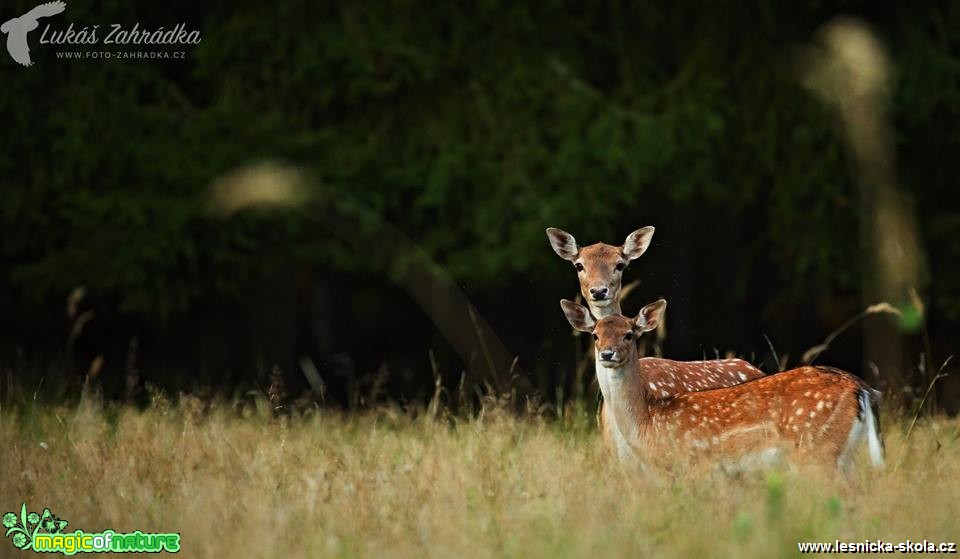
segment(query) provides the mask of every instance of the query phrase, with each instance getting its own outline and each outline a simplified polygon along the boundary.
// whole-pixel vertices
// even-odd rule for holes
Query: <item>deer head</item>
[[[628,235],[623,244],[619,246],[597,243],[584,247],[579,247],[574,237],[565,231],[555,228],[548,228],[546,232],[552,247],[559,256],[573,263],[578,275],[581,293],[594,315],[601,318],[613,314],[620,314],[619,298],[622,285],[622,274],[632,261],[640,257],[648,248],[654,232],[654,227],[647,226],[637,230]]]
[[[607,316],[598,321],[594,320],[587,308],[568,300],[562,300],[561,305],[570,325],[576,329],[593,335],[597,361],[610,368],[620,368],[633,363],[639,358],[636,340],[644,333],[656,329],[660,323],[667,304],[663,298],[642,308],[638,315],[633,319],[617,314]]]

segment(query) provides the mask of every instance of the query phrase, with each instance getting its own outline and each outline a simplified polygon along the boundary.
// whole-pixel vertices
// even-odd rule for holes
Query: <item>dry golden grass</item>
[[[862,468],[847,482],[805,472],[770,472],[736,480],[720,475],[654,474],[622,469],[600,451],[596,429],[493,413],[453,426],[388,410],[349,418],[325,411],[306,418],[239,418],[226,408],[199,415],[186,406],[139,411],[82,404],[76,408],[37,408],[0,414],[0,511],[17,510],[24,499],[32,511],[47,507],[70,522],[68,529],[168,532],[181,532],[183,557],[491,557],[777,557],[797,555],[797,541],[960,540],[960,422],[944,419],[921,422],[914,430],[898,472],[891,467],[903,446],[906,421],[885,422],[889,467],[878,474]],[[9,541],[3,541],[3,557],[13,552]]]

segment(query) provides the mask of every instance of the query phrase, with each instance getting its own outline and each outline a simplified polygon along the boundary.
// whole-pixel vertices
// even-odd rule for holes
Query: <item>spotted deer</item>
[[[599,319],[612,314],[621,314],[620,293],[622,285],[622,275],[631,262],[644,254],[648,248],[655,230],[651,225],[636,230],[629,234],[621,246],[615,246],[602,243],[595,243],[585,247],[580,247],[572,235],[560,229],[554,228],[546,229],[547,236],[553,249],[560,257],[572,262],[577,272],[582,295],[587,302],[592,314]]]
[[[607,316],[622,314],[620,300],[623,273],[630,263],[645,253],[651,241],[655,230],[651,225],[630,233],[620,247],[599,242],[585,247],[579,247],[574,237],[565,231],[555,228],[548,228],[546,232],[554,251],[563,258],[573,263],[578,275],[582,295],[589,305],[591,314],[599,320]],[[731,386],[765,376],[761,370],[743,359],[725,359],[688,362],[679,362],[664,360],[648,361],[652,380],[661,396]]]
[[[621,461],[649,462],[663,456],[663,451],[675,450],[690,458],[705,454],[733,466],[775,462],[790,458],[807,459],[817,463],[849,469],[854,452],[866,439],[872,464],[879,468],[885,461],[877,407],[879,395],[858,378],[841,370],[824,367],[803,367],[734,386],[699,392],[688,392],[663,396],[660,388],[664,381],[662,361],[639,357],[635,338],[655,328],[662,318],[667,302],[661,299],[644,307],[634,319],[615,314],[595,321],[586,308],[569,300],[560,301],[564,312],[573,328],[593,334],[596,350],[596,374],[608,411],[605,419],[609,426],[605,433]]]

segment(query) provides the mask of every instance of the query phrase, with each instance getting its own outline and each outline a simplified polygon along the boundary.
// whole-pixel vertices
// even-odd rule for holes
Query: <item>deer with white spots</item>
[[[599,320],[607,316],[622,314],[619,297],[621,293],[623,272],[631,262],[645,253],[652,239],[654,228],[648,226],[632,232],[620,246],[597,243],[584,247],[579,247],[574,237],[567,232],[554,228],[546,229],[547,235],[554,250],[559,256],[573,263],[578,275],[582,295],[590,307],[590,313]],[[648,388],[652,394],[663,397],[679,393],[707,390],[735,385],[765,376],[761,370],[742,359],[709,360],[681,362],[647,357],[644,361]],[[606,433],[605,440],[609,439],[609,412],[604,402],[599,411],[599,420],[602,432]]]
[[[596,321],[584,306],[565,300],[560,303],[573,328],[592,334],[595,341],[597,378],[607,407],[609,427],[604,433],[622,461],[649,462],[671,449],[691,458],[702,454],[721,460],[721,465],[739,467],[778,462],[787,458],[807,459],[816,463],[848,469],[855,451],[866,440],[871,461],[876,468],[883,465],[884,455],[877,405],[879,394],[858,378],[846,372],[826,367],[803,367],[730,387],[663,396],[652,378],[663,379],[658,361],[639,357],[635,339],[643,333],[655,329],[662,317],[667,302],[662,299],[643,308],[635,319],[615,314]]]

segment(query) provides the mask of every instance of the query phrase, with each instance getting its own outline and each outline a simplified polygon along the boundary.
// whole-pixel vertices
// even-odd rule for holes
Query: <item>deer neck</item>
[[[588,301],[588,305],[591,313],[597,321],[607,316],[618,314],[622,314],[621,307],[619,301],[612,301],[608,304],[603,306],[595,305],[593,301]]]
[[[595,362],[598,381],[605,403],[609,410],[609,416],[612,421],[611,430],[618,453],[621,459],[629,457],[636,458],[635,449],[641,434],[641,425],[648,412],[645,400],[646,395],[638,370],[638,363],[635,359],[613,367],[606,366],[599,359]]]

